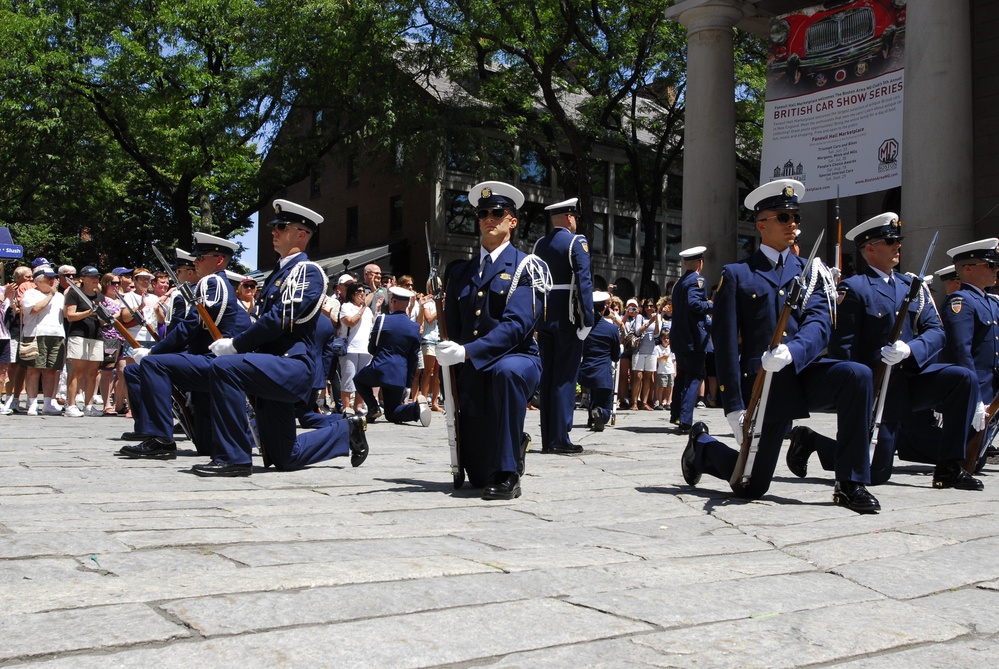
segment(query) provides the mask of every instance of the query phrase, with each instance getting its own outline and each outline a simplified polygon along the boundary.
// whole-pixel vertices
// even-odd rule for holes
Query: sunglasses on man
[[[303,228],[295,226],[290,223],[280,222],[272,225],[272,227],[280,232],[283,232],[289,228],[300,231],[305,231]]]
[[[493,208],[491,209],[481,209],[477,210],[477,216],[479,220],[484,220],[491,217],[499,219],[504,217],[507,213],[504,208]]]
[[[786,224],[793,220],[794,223],[800,223],[801,219],[800,214],[796,212],[792,214],[785,212],[781,212],[774,215],[757,219],[759,221],[763,221],[771,219],[775,219],[782,224]]]

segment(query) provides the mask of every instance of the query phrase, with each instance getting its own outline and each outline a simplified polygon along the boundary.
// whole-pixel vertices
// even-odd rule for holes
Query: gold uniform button
[[[478,332],[477,330],[473,330],[473,335],[476,335],[477,337]]]
[[[482,297],[483,296],[483,292],[481,291],[480,290],[477,294],[478,297]]]
[[[475,315],[477,316],[481,315],[481,309],[477,310],[476,309]]]
[[[782,296],[786,293],[785,292],[782,288],[779,292],[779,295]]]

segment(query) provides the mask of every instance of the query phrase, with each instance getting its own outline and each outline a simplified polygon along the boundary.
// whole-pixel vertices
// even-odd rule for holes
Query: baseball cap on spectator
[[[337,283],[340,285],[351,282],[355,281],[355,279],[352,275],[348,274],[342,274],[339,278]]]
[[[45,264],[41,264],[34,268],[32,276],[36,278],[43,275],[52,278],[58,277],[58,273],[53,269],[51,265]]]
[[[627,301],[626,306],[630,306],[633,305],[637,307],[641,306],[640,305],[637,299],[633,298],[632,298]]]
[[[39,257],[32,261],[31,266],[33,270],[41,265],[52,265],[45,257]]]
[[[79,274],[80,277],[95,276],[101,276],[99,271],[96,267],[88,266],[83,267]]]
[[[136,268],[133,277],[136,278],[143,277],[147,277],[151,279],[155,276],[148,269],[144,268]]]
[[[257,281],[254,278],[250,277],[245,277],[240,281],[240,285],[251,284],[255,287],[257,285]]]
[[[117,267],[112,270],[113,275],[119,276],[127,274],[132,274],[133,272],[132,268],[121,267]]]

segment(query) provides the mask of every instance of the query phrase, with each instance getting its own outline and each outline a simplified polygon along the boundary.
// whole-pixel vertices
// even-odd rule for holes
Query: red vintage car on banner
[[[890,58],[896,41],[905,28],[906,0],[830,0],[802,13],[788,15],[772,22],[770,32],[771,47],[768,67],[771,78],[781,79],[787,87],[810,82],[817,88],[867,78]]]

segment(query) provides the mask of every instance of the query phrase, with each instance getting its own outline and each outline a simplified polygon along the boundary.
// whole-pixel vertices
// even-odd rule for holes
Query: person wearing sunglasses
[[[475,185],[468,191],[468,202],[475,208],[479,223],[481,251],[474,258],[454,266],[448,277],[444,315],[448,338],[436,346],[437,362],[444,367],[459,365],[456,371],[460,412],[458,422],[461,445],[461,463],[473,488],[483,488],[483,498],[509,500],[521,496],[520,474],[524,465],[524,426],[527,404],[540,382],[541,365],[533,333],[544,309],[543,296],[550,279],[543,262],[518,250],[510,242],[519,221],[517,211],[526,201],[521,190],[503,182],[487,181]]]
[[[575,234],[578,216],[578,197],[544,207],[552,222],[552,230],[534,244],[533,253],[546,263],[551,274],[553,285],[548,298],[543,320],[538,329],[537,338],[542,363],[540,405],[542,453],[577,454],[583,451],[582,446],[574,445],[570,439],[576,396],[576,383],[581,361],[584,341],[594,325],[590,256],[586,237]]]
[[[730,482],[736,467],[742,442],[746,406],[761,366],[770,377],[771,385],[760,430],[754,464],[744,472],[750,479],[734,486],[738,495],[755,500],[766,493],[774,474],[784,438],[792,420],[807,417],[809,411],[836,411],[837,417],[836,472],[834,502],[858,513],[876,513],[881,505],[865,486],[871,482],[868,427],[872,408],[872,370],[865,364],[821,358],[830,343],[836,286],[824,265],[817,258],[804,281],[813,287],[801,307],[791,312],[778,347],[769,349],[787,293],[805,269],[805,260],[790,253],[799,219],[799,202],[806,190],[801,182],[782,178],[759,187],[746,196],[745,206],[753,212],[761,238],[759,249],[747,259],[723,267],[714,303],[712,333],[719,382],[727,419],[734,433],[735,449],[712,436],[703,422],[694,423],[681,458],[681,470],[687,485],[697,485],[703,472]]]
[[[122,447],[117,454],[130,459],[172,460],[176,458],[177,450],[173,432],[175,423],[172,404],[167,400],[175,387],[183,393],[191,392],[194,414],[191,429],[196,433],[188,435],[201,453],[208,453],[212,437],[206,412],[209,402],[208,394],[210,365],[213,359],[209,347],[213,339],[193,304],[189,308],[179,307],[164,337],[148,348],[133,349],[131,356],[136,363],[125,366],[124,375],[134,421],[133,431],[122,435],[122,439],[141,442]],[[249,316],[240,307],[234,291],[226,276],[226,271],[238,247],[238,243],[205,233],[194,233],[193,263],[198,281],[193,287],[194,294],[202,299],[208,314],[223,336],[231,336],[248,328],[250,324]]]
[[[954,268],[961,282],[959,290],[949,294],[943,306],[941,315],[946,334],[945,359],[974,372],[979,391],[979,403],[976,413],[978,424],[973,426],[976,431],[981,431],[985,421],[983,405],[991,403],[999,392],[999,305],[994,294],[985,292],[996,286],[999,269],[999,238],[988,238],[950,249],[947,254],[954,260]],[[989,452],[978,452],[975,471],[981,471]]]
[[[912,283],[912,277],[897,271],[902,243],[901,224],[896,213],[886,212],[863,222],[846,233],[846,239],[855,242],[866,267],[861,272],[840,282],[838,289],[838,317],[830,345],[830,356],[863,363],[875,371],[880,363],[890,367],[883,411],[871,463],[871,483],[876,485],[889,481],[896,453],[903,460],[935,464],[932,487],[982,490],[984,485],[961,468],[969,429],[974,419],[976,430],[984,426],[984,404],[980,404],[973,369],[937,362],[945,347],[946,333],[925,283],[909,307],[899,340],[891,341],[892,328]],[[835,441],[801,425],[793,431],[787,458],[788,467],[798,476],[806,476],[808,455],[817,450],[824,469],[835,467]],[[994,257],[996,243],[979,256],[983,265]],[[942,428],[936,427],[932,410],[943,415]]]
[[[221,338],[209,346],[215,357],[209,375],[212,462],[193,466],[194,475],[210,477],[242,477],[251,475],[251,452],[255,441],[247,426],[246,403],[248,396],[255,404],[256,427],[264,466],[274,465],[278,470],[291,470],[350,454],[352,467],[361,465],[369,454],[363,416],[351,416],[297,436],[296,431],[296,404],[313,405],[313,383],[322,374],[321,347],[316,345],[315,329],[327,291],[327,276],[320,266],[310,261],[304,251],[324,218],[318,213],[289,200],[277,199],[272,202],[276,218],[270,222],[272,244],[280,259],[265,283],[257,307],[257,321],[234,336]]]
[[[679,253],[685,274],[674,286],[672,294],[673,313],[670,332],[671,348],[676,360],[676,375],[670,410],[670,422],[678,427],[679,433],[687,435],[693,423],[694,410],[697,403],[701,381],[705,374],[705,365],[708,342],[708,317],[713,308],[713,303],[708,300],[705,289],[705,280],[701,273],[704,265],[703,255],[708,249],[704,246],[694,246]]]

